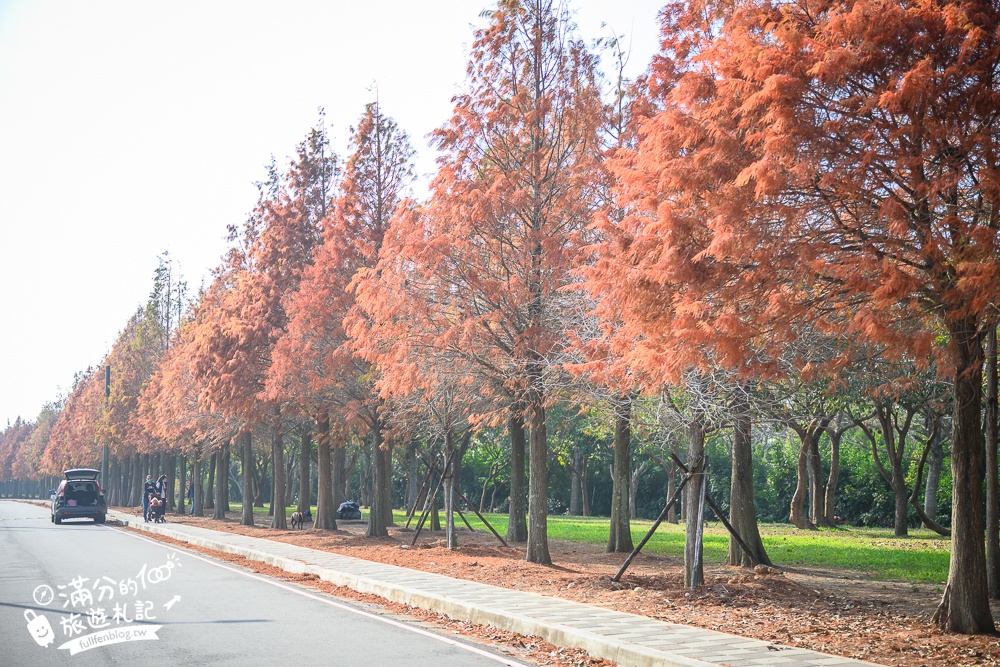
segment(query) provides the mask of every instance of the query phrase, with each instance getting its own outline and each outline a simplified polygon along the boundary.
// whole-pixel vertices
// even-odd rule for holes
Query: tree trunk
[[[297,509],[301,512],[311,511],[310,474],[311,458],[312,446],[310,429],[306,423],[301,426],[300,458],[299,463],[299,492]]]
[[[119,506],[129,506],[130,480],[130,476],[132,469],[131,457],[124,457],[119,460],[119,472],[120,476],[119,483],[119,491],[117,497]]]
[[[686,494],[682,493],[680,498],[678,500],[677,507],[679,518],[679,523],[685,523],[686,525],[687,499]],[[680,454],[680,448],[675,444],[673,451],[674,456],[677,456],[678,460],[682,458]],[[675,468],[674,474],[676,479],[681,475],[680,468]]]
[[[454,447],[451,432],[447,433],[445,446],[446,456],[451,453],[451,461],[449,470],[445,471],[446,478],[446,492],[445,499],[446,513],[447,545],[450,550],[458,547],[458,541],[454,515],[459,505],[462,460],[471,440],[471,431],[467,430],[458,446]]]
[[[383,435],[382,443],[379,449],[379,455],[377,461],[380,478],[377,490],[380,495],[380,500],[383,524],[387,528],[394,525],[393,513],[392,490],[391,482],[392,478],[392,456],[391,441],[386,440]]]
[[[588,485],[588,456],[581,456],[580,467],[580,480],[582,507],[582,515],[585,517],[591,517],[591,508],[590,495]]]
[[[580,476],[580,462],[582,459],[582,451],[580,447],[574,446],[571,451],[570,478],[570,482],[571,486],[570,491],[569,514],[572,516],[580,516],[582,506],[580,494],[581,481]]]
[[[684,564],[685,568],[684,577],[685,588],[695,589],[704,583],[702,529],[704,514],[702,503],[703,491],[705,485],[704,448],[705,442],[704,423],[697,417],[688,428],[689,448],[687,466],[692,476],[685,488],[688,508],[685,535]]]
[[[273,440],[273,433],[272,436],[272,451],[268,454],[266,463],[265,464],[265,478],[270,480],[269,492],[267,506],[268,504],[268,515],[272,517],[271,520],[273,523],[276,505],[274,493],[275,493],[275,481],[273,471],[273,449],[274,445]],[[271,474],[269,478],[267,476],[267,471],[270,470]]]
[[[215,497],[213,519],[226,519],[225,512],[227,508],[227,474],[225,470],[226,461],[226,457],[223,451],[218,451],[215,456],[216,467],[215,474]]]
[[[388,536],[387,528],[392,525],[391,504],[391,452],[383,437],[381,420],[376,418],[372,433],[373,485],[370,506],[368,527],[365,535],[373,537]]]
[[[142,502],[143,488],[146,473],[144,473],[145,467],[143,464],[143,456],[140,454],[134,454],[132,461],[132,470],[129,495],[130,499],[129,506],[141,506]]]
[[[258,460],[256,456],[253,459],[253,471],[255,484],[254,505],[257,508],[265,508],[265,493],[267,485],[267,466],[268,456],[262,456],[258,465]]]
[[[285,466],[285,473],[284,477],[285,483],[285,500],[284,505],[286,508],[293,505],[293,471],[296,462],[294,456],[290,455],[286,457]]]
[[[417,451],[418,444],[416,440],[413,440],[406,453],[407,473],[406,500],[405,505],[407,512],[413,511],[418,501],[417,497],[421,481],[419,474],[419,459]]]
[[[285,500],[285,471],[283,433],[283,425],[280,413],[276,412],[273,422],[271,462],[272,472],[272,506],[273,512],[271,528],[283,530],[287,529],[287,522]]]
[[[250,427],[246,426],[239,436],[242,477],[242,500],[241,525],[254,526],[253,495],[253,473],[255,465],[252,443],[252,432]]]
[[[108,470],[104,490],[106,497],[106,501],[109,506],[116,506],[119,504],[118,499],[118,489],[117,476],[119,472],[119,465],[117,459],[113,458],[109,458],[107,466]]]
[[[192,516],[204,517],[202,476],[201,461],[201,454],[200,452],[195,455],[193,463],[192,473],[192,477],[194,484],[194,493],[192,501]]]
[[[486,499],[487,491],[491,484],[495,495],[496,485],[495,480],[499,472],[497,465],[495,463],[491,468],[486,479],[484,481],[481,491],[481,496],[479,506],[479,511],[482,515],[486,510]],[[489,510],[492,511],[492,504]]]
[[[908,496],[902,464],[906,443],[906,431],[900,432],[897,437],[897,421],[894,415],[892,404],[886,401],[881,404],[876,403],[876,412],[883,436],[883,443],[890,465],[888,481],[894,495],[895,504],[894,517],[894,533],[896,537],[906,537],[908,533]],[[873,454],[876,458],[876,464],[882,474],[885,478],[886,472],[878,460],[875,439],[869,436],[872,444]]]
[[[937,496],[940,484],[940,478],[943,466],[944,452],[941,435],[937,434],[933,440],[929,451],[927,480],[925,485],[924,508],[924,514],[931,519],[935,518],[937,513]],[[930,418],[928,416],[928,429]],[[924,527],[928,527],[925,522]]]
[[[204,501],[205,509],[215,509],[215,504],[214,499],[215,495],[214,491],[215,487],[215,475],[217,467],[217,462],[218,454],[214,452],[211,456],[208,471],[208,478],[206,486],[207,492],[204,497]]]
[[[508,420],[508,427],[511,446],[511,469],[509,507],[508,528],[506,540],[513,543],[522,543],[527,541],[528,535],[525,507],[525,432],[523,418],[520,408],[516,405],[511,408],[511,414]]]
[[[666,467],[667,483],[666,502],[673,497],[676,490],[676,477],[677,469],[675,465],[671,463]],[[675,503],[668,511],[666,521],[672,524],[678,524],[677,504]]]
[[[436,498],[432,504],[430,516],[430,530],[433,532],[441,532],[441,527],[439,507],[441,503],[441,498]]]
[[[337,530],[336,517],[337,506],[334,501],[332,472],[331,467],[331,448],[329,424],[329,416],[325,414],[317,418],[318,481],[317,498],[317,510],[314,522],[314,528],[318,530]]]
[[[758,563],[767,565],[771,564],[763,545],[759,530],[755,507],[752,458],[752,424],[749,406],[742,389],[738,389],[734,411],[733,443],[732,448],[730,506],[729,520],[738,534],[753,553],[753,557]],[[727,560],[727,564],[753,567],[753,562],[734,539],[730,538]]]
[[[982,500],[985,456],[981,420],[983,355],[975,318],[967,316],[947,323],[951,337],[949,346],[955,369],[954,386],[952,452],[951,459],[953,483],[952,524],[952,546],[948,579],[942,600],[933,618],[943,630],[969,634],[991,634],[995,632],[987,588]]]
[[[122,506],[126,505],[128,474],[130,467],[127,459],[119,458],[113,458],[112,478],[114,487],[114,505],[118,506]],[[54,489],[59,481],[50,481],[50,488]]]
[[[359,474],[359,478],[358,493],[360,497],[359,501],[362,506],[371,506],[372,502],[371,498],[372,492],[372,479],[374,474],[372,456],[372,449],[370,445],[365,447],[362,457],[362,465]]]
[[[810,439],[808,462],[808,474],[810,486],[810,520],[817,526],[826,526],[825,516],[823,504],[824,498],[822,486],[822,461],[819,450],[819,442],[823,431],[818,431],[815,437]]]
[[[128,506],[129,497],[129,475],[131,471],[131,461],[129,457],[124,457],[117,460],[118,476],[116,480],[117,486],[116,501],[116,505],[123,506]],[[54,485],[50,488],[56,488]]]
[[[790,506],[790,522],[799,529],[816,529],[806,514],[805,506],[808,471],[808,458],[812,433],[810,428],[796,432],[800,438],[800,448],[797,466],[797,483]]]
[[[454,549],[458,546],[457,537],[455,533],[455,485],[454,468],[452,464],[457,453],[455,450],[452,431],[449,429],[445,434],[444,452],[448,467],[442,471],[442,491],[444,504],[445,526],[447,548]]]
[[[991,599],[1000,599],[1000,484],[998,484],[998,382],[997,355],[997,335],[996,324],[991,324],[987,333],[987,393],[985,407],[986,465],[986,555],[989,595]]]
[[[127,457],[121,461],[122,473],[121,504],[127,506],[131,504],[131,495],[134,485],[132,482],[133,473],[135,472],[134,457]]]
[[[138,495],[139,501],[141,504],[144,493],[144,483],[146,475],[152,475],[151,460],[151,456],[148,454],[143,454],[141,458],[141,471],[144,471],[140,474],[137,485],[139,490]]]
[[[134,475],[138,473],[138,468],[136,464],[137,455],[128,455],[119,460],[120,479],[119,480],[118,504],[126,507],[134,505],[133,500],[133,496],[135,492],[135,485],[133,481]],[[59,482],[57,478],[54,484],[58,485]]]
[[[636,508],[639,482],[647,467],[647,461],[634,467],[631,474],[629,494],[629,516],[630,520],[636,520]]]
[[[844,431],[837,428],[832,428],[827,430],[831,445],[831,461],[829,474],[826,485],[825,491],[824,514],[828,526],[836,526],[836,492],[839,481],[840,455],[840,445]]]
[[[613,483],[609,538],[606,552],[632,552],[634,546],[631,535],[629,502],[631,497],[630,488],[631,475],[630,446],[631,435],[630,426],[632,401],[630,397],[623,397],[615,404]]]
[[[882,436],[882,445],[889,464],[888,471],[883,464],[879,455],[877,438],[865,424],[856,420],[869,440],[874,462],[879,472],[888,484],[893,493],[895,502],[894,519],[894,533],[896,537],[905,537],[908,533],[908,513],[909,497],[902,465],[906,444],[906,435],[914,412],[910,410],[902,427],[899,425],[896,409],[890,399],[882,399],[875,402],[875,412]]]
[[[176,456],[172,454],[165,457],[165,464],[167,477],[166,482],[167,486],[166,491],[166,504],[165,511],[173,511],[176,506],[175,503],[176,464]]]
[[[348,472],[346,465],[346,453],[344,443],[332,445],[333,469],[332,489],[333,497],[333,507],[335,512],[341,503],[350,500]]]
[[[176,508],[176,514],[183,515],[187,512],[185,505],[187,499],[186,496],[187,489],[186,470],[187,465],[186,456],[178,456],[178,485],[179,493]]]
[[[894,533],[896,537],[906,537],[908,534],[908,522],[909,494],[906,487],[905,476],[902,467],[902,462],[898,460],[893,462],[892,469],[892,482],[891,486],[894,494],[895,505],[894,518]],[[902,450],[904,446],[904,442],[899,442],[898,447]]]
[[[546,565],[552,563],[547,541],[547,438],[545,412],[542,395],[533,387],[529,392],[530,437],[529,442],[529,482],[528,533],[526,561]]]
[[[231,490],[230,477],[232,450],[232,443],[230,442],[226,447],[224,451],[224,465],[223,469],[224,477],[224,492],[223,496],[224,500],[224,512],[228,513],[232,511],[230,504],[230,494]]]

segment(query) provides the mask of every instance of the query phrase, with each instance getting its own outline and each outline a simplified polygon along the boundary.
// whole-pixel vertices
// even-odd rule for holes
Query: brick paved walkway
[[[108,515],[141,530],[273,565],[294,573],[312,573],[332,583],[473,623],[485,624],[522,634],[539,636],[558,646],[583,648],[596,657],[605,658],[630,667],[674,666],[690,667],[711,665],[737,667],[859,667],[872,664],[792,647],[778,647],[768,642],[657,620],[595,606],[373,562],[279,542],[180,524],[146,524],[129,515],[109,510]]]

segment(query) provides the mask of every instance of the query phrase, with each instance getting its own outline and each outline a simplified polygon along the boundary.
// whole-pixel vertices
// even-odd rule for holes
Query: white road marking
[[[511,667],[529,667],[523,663],[516,662],[506,658],[443,636],[367,612],[307,592],[271,579],[228,566],[216,561],[196,554],[189,550],[185,549],[186,555],[219,568],[251,578],[348,612],[430,638],[490,659],[501,664]],[[165,545],[154,540],[125,529],[103,525],[99,527],[121,532],[131,537],[151,543],[165,549],[177,549],[177,545]]]

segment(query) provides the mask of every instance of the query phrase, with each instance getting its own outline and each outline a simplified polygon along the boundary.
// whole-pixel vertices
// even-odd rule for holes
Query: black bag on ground
[[[359,505],[352,501],[345,501],[339,507],[337,513],[337,518],[343,520],[362,520],[362,514]]]

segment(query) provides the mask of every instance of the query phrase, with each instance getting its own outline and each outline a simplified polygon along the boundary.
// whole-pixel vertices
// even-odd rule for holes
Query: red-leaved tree
[[[594,57],[574,35],[566,9],[552,0],[501,0],[485,28],[476,32],[467,73],[467,92],[455,97],[452,120],[434,135],[443,154],[429,203],[404,219],[392,252],[412,263],[413,279],[429,291],[423,297],[450,320],[442,341],[490,377],[492,386],[505,389],[513,451],[511,527],[516,530],[524,521],[518,482],[523,479],[524,424],[530,430],[528,561],[550,563],[547,541],[546,432],[547,375],[553,353],[564,343],[563,293],[592,205],[589,187],[595,167],[602,110]]]
[[[366,337],[367,319],[356,303],[352,284],[361,271],[374,266],[392,216],[411,183],[413,150],[404,131],[374,103],[367,105],[357,126],[351,133],[351,148],[333,215],[324,230],[323,241],[297,292],[286,301],[289,315],[288,331],[277,344],[268,384],[268,396],[290,400],[315,416],[320,428],[317,528],[336,528],[330,477],[330,423],[343,432],[361,427],[367,429],[373,449],[375,487],[369,514],[368,535],[384,536],[392,522],[391,489],[391,447],[386,439],[382,401],[375,386],[378,371],[359,352],[355,339]]]
[[[664,48],[651,67],[650,92],[659,111],[641,124],[639,149],[621,157],[621,187],[641,211],[617,226],[615,241],[607,245],[600,284],[609,288],[605,307],[626,315],[636,361],[678,366],[692,361],[748,369],[747,349],[776,350],[806,321],[859,342],[875,341],[925,360],[941,330],[954,379],[952,552],[948,583],[936,618],[945,629],[969,633],[994,632],[986,588],[982,514],[983,442],[981,427],[983,335],[1000,293],[998,253],[1000,102],[1000,14],[992,3],[969,1],[923,3],[864,0],[835,4],[815,2],[791,3],[670,2],[662,13]],[[928,322],[914,331],[909,322]]]

